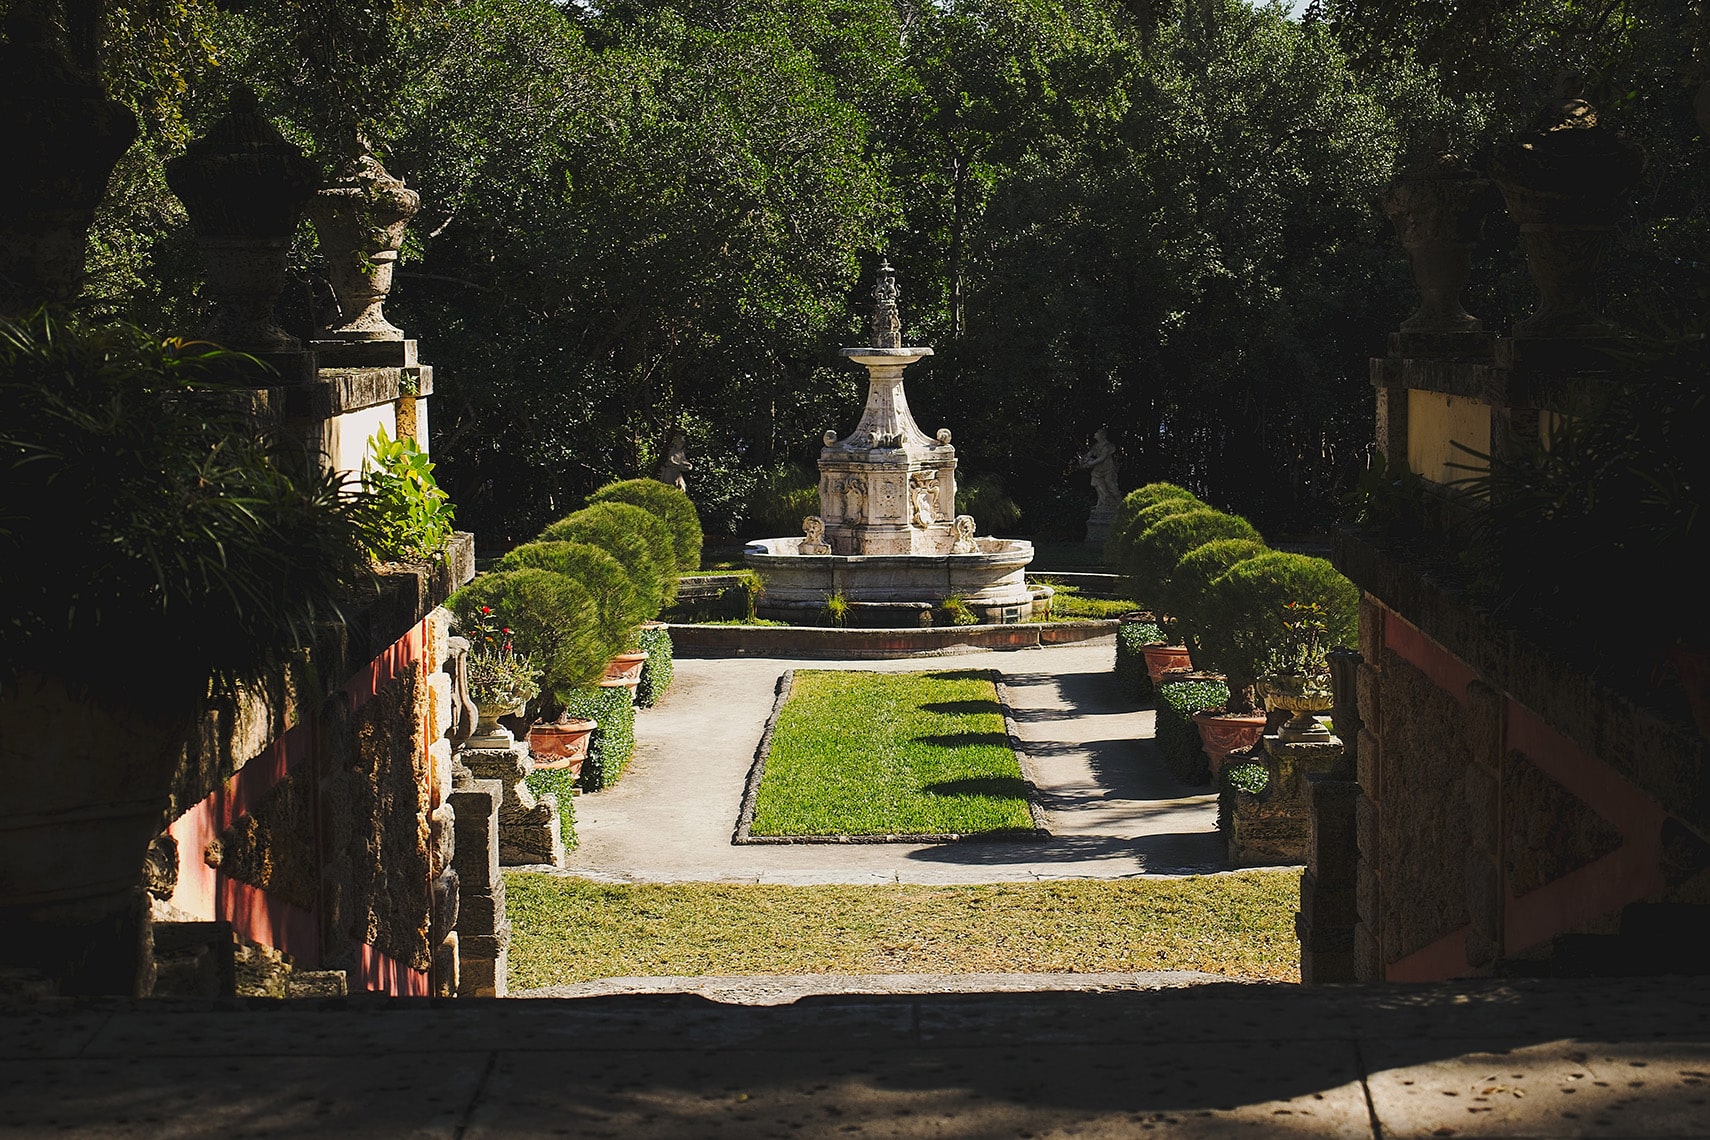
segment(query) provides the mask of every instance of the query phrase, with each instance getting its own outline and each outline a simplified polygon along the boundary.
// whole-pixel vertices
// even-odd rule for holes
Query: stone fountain
[[[909,364],[932,354],[932,348],[902,346],[895,272],[887,262],[880,266],[874,291],[873,346],[843,349],[841,355],[868,369],[869,389],[862,418],[845,439],[827,430],[820,455],[819,514],[803,519],[803,536],[752,541],[745,548],[745,562],[760,574],[765,588],[757,607],[760,615],[807,624],[823,624],[830,599],[837,594],[848,604],[848,624],[868,626],[927,624],[946,598],[958,597],[983,623],[1018,622],[1031,615],[1034,597],[1023,574],[1034,553],[1030,542],[976,536],[974,518],[954,514],[957,457],[947,427],[929,438],[917,425],[907,405],[903,375]]]

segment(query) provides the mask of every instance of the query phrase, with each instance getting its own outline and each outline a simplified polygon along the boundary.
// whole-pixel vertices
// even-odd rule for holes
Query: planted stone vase
[[[636,650],[615,655],[607,664],[605,675],[599,682],[600,687],[608,688],[623,687],[628,689],[633,696],[640,682],[641,672],[648,656],[645,651]]]
[[[46,302],[68,301],[78,294],[84,277],[87,233],[114,166],[138,134],[137,119],[124,105],[108,98],[98,81],[75,71],[57,47],[40,8],[15,4],[6,42],[0,44],[0,118],[7,128],[7,176],[0,180],[0,312],[22,314]]]
[[[1193,667],[1189,651],[1185,646],[1169,645],[1151,645],[1142,647],[1149,677],[1155,685],[1168,673],[1186,671],[1190,671]]]
[[[1481,323],[1464,309],[1462,299],[1470,272],[1472,252],[1492,203],[1491,184],[1453,153],[1436,153],[1406,168],[1385,191],[1383,203],[1410,258],[1413,275],[1421,297],[1420,307],[1400,326],[1403,331],[1421,333],[1456,333],[1476,331]]]
[[[1607,334],[1611,327],[1594,306],[1594,290],[1612,232],[1645,165],[1642,149],[1599,123],[1596,108],[1581,99],[1563,96],[1536,115],[1530,130],[1493,152],[1490,171],[1521,231],[1527,253],[1528,267],[1541,298],[1533,316],[1514,325],[1516,337],[1581,337]]]
[[[1329,712],[1334,706],[1334,697],[1327,677],[1296,675],[1274,675],[1258,681],[1258,686],[1265,708],[1270,711],[1285,711],[1291,714],[1291,719],[1279,728],[1278,735],[1284,740],[1294,742],[1324,741],[1329,739],[1330,733],[1316,718],[1317,714]]]
[[[474,733],[467,742],[469,747],[484,749],[510,748],[516,743],[513,733],[499,722],[500,717],[510,715],[521,715],[524,707],[500,703],[475,701],[477,717]]]
[[[327,260],[330,283],[337,299],[341,322],[327,330],[329,338],[341,340],[403,340],[405,334],[386,319],[382,308],[391,290],[396,260],[409,222],[420,207],[420,196],[388,172],[368,150],[365,142],[359,142],[354,154],[330,184],[318,190],[306,207]]]
[[[529,751],[537,769],[569,769],[572,777],[578,777],[587,752],[592,732],[599,726],[595,719],[572,718],[549,724],[536,724],[530,728],[528,738]]]
[[[1211,775],[1215,779],[1227,758],[1232,754],[1249,750],[1259,743],[1263,736],[1266,720],[1263,714],[1213,713],[1195,713],[1192,718],[1199,730],[1203,748],[1208,758]]]
[[[54,979],[62,993],[145,996],[153,982],[149,906],[141,885],[150,841],[162,831],[174,766],[193,726],[193,718],[117,709],[74,693],[56,678],[26,675],[0,692],[0,781],[6,790],[0,809],[0,965],[36,969]]]
[[[209,294],[215,305],[214,317],[202,332],[206,339],[233,349],[262,352],[292,351],[301,346],[277,324],[274,308],[283,285],[291,240],[300,212],[320,182],[320,171],[261,114],[254,90],[238,85],[231,94],[227,113],[178,157],[165,164],[168,185],[185,206],[203,258]]]

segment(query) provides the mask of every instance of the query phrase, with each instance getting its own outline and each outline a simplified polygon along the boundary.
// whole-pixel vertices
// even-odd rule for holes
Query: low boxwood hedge
[[[616,783],[633,755],[635,744],[635,711],[628,688],[588,686],[567,693],[563,708],[570,716],[597,720],[598,726],[590,739],[587,756],[582,768],[579,784],[584,792],[597,792]]]
[[[635,696],[635,704],[642,708],[651,708],[670,686],[674,673],[674,647],[668,630],[663,628],[643,628],[638,635],[639,646],[648,656],[641,673],[640,683]]]
[[[1228,687],[1219,680],[1196,678],[1185,680],[1165,680],[1157,686],[1155,729],[1156,742],[1170,771],[1185,783],[1199,785],[1207,783],[1211,775],[1197,727],[1191,718],[1197,712],[1223,709],[1229,695]]]
[[[568,768],[536,769],[526,779],[527,786],[537,797],[550,794],[556,799],[562,837],[565,849],[570,851],[579,845],[575,827],[574,795],[576,783]]]
[[[1121,693],[1143,702],[1154,694],[1142,650],[1145,645],[1163,644],[1165,640],[1161,627],[1151,622],[1125,623],[1118,626],[1114,670]]]

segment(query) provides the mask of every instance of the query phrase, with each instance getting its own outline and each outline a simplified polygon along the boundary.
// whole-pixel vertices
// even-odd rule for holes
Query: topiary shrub
[[[1164,600],[1170,614],[1178,619],[1184,642],[1192,653],[1198,649],[1197,629],[1211,583],[1238,563],[1271,552],[1264,543],[1256,539],[1225,538],[1214,540],[1192,549],[1179,560],[1169,578]]]
[[[1254,686],[1269,657],[1288,641],[1289,603],[1309,603],[1321,606],[1327,644],[1350,644],[1357,635],[1358,589],[1326,560],[1292,553],[1273,552],[1237,563],[1212,583],[1206,595],[1199,630],[1205,666],[1226,674],[1230,685],[1229,711],[1242,712],[1253,708]]]
[[[578,781],[571,776],[569,767],[549,769],[536,769],[526,777],[525,783],[536,796],[553,795],[556,801],[563,843],[566,850],[574,849],[579,844],[575,826],[574,794]]]
[[[1195,713],[1220,709],[1227,705],[1229,689],[1222,681],[1197,678],[1185,680],[1164,680],[1158,684],[1155,720],[1155,740],[1168,769],[1186,784],[1203,785],[1210,779],[1209,766],[1198,729],[1192,718]]]
[[[1170,576],[1184,555],[1205,543],[1222,538],[1260,539],[1259,533],[1244,519],[1207,507],[1182,513],[1171,514],[1149,526],[1130,543],[1124,566],[1128,582],[1151,598],[1159,598],[1168,592]],[[1139,521],[1147,520],[1144,511]]]
[[[1114,566],[1120,566],[1122,549],[1133,536],[1128,532],[1141,512],[1166,501],[1175,500],[1196,503],[1201,503],[1191,492],[1173,484],[1159,482],[1146,485],[1128,493],[1119,506],[1107,535],[1103,556],[1105,563]]]
[[[703,542],[703,530],[697,511],[687,494],[677,487],[651,479],[632,479],[608,484],[595,492],[588,499],[589,505],[607,502],[623,503],[648,511],[665,524],[672,540],[678,574],[693,573],[699,569]]]
[[[592,543],[538,541],[517,547],[501,558],[495,569],[502,571],[535,568],[568,576],[583,585],[594,598],[605,639],[617,653],[633,644],[635,629],[643,619],[644,603],[627,569],[608,551]]]
[[[1152,623],[1140,622],[1130,623],[1126,622],[1119,625],[1116,637],[1116,650],[1114,671],[1119,689],[1124,694],[1142,702],[1152,696],[1153,690],[1142,650],[1145,645],[1163,644],[1165,639],[1161,627]]]
[[[569,716],[596,720],[598,725],[591,737],[578,783],[583,791],[597,792],[616,783],[633,755],[635,744],[635,711],[628,688],[586,686],[567,693],[563,709]]]
[[[640,648],[648,653],[635,696],[635,704],[643,709],[653,707],[669,686],[674,676],[674,645],[666,628],[653,627],[641,629],[638,637]]]
[[[511,629],[513,645],[541,668],[542,716],[550,721],[563,709],[566,696],[599,678],[614,651],[600,626],[595,599],[585,587],[571,578],[542,569],[524,569],[484,574],[452,596],[447,604],[466,628],[482,620],[481,607],[491,608],[489,618]]]
[[[561,541],[586,543],[603,548],[624,566],[636,591],[642,620],[652,620],[668,605],[666,585],[669,581],[669,598],[674,601],[676,590],[675,554],[662,524],[648,513],[627,504],[605,503],[580,510],[545,528],[538,541],[554,542]],[[632,524],[644,519],[645,530],[638,530]]]

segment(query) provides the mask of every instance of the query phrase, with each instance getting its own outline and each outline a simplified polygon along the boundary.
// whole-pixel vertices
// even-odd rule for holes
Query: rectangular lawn
[[[831,670],[796,671],[793,687],[779,715],[757,795],[750,835],[763,837],[912,836],[1028,831],[1033,829],[1022,772],[1009,742],[992,674],[982,671],[895,673]]]

